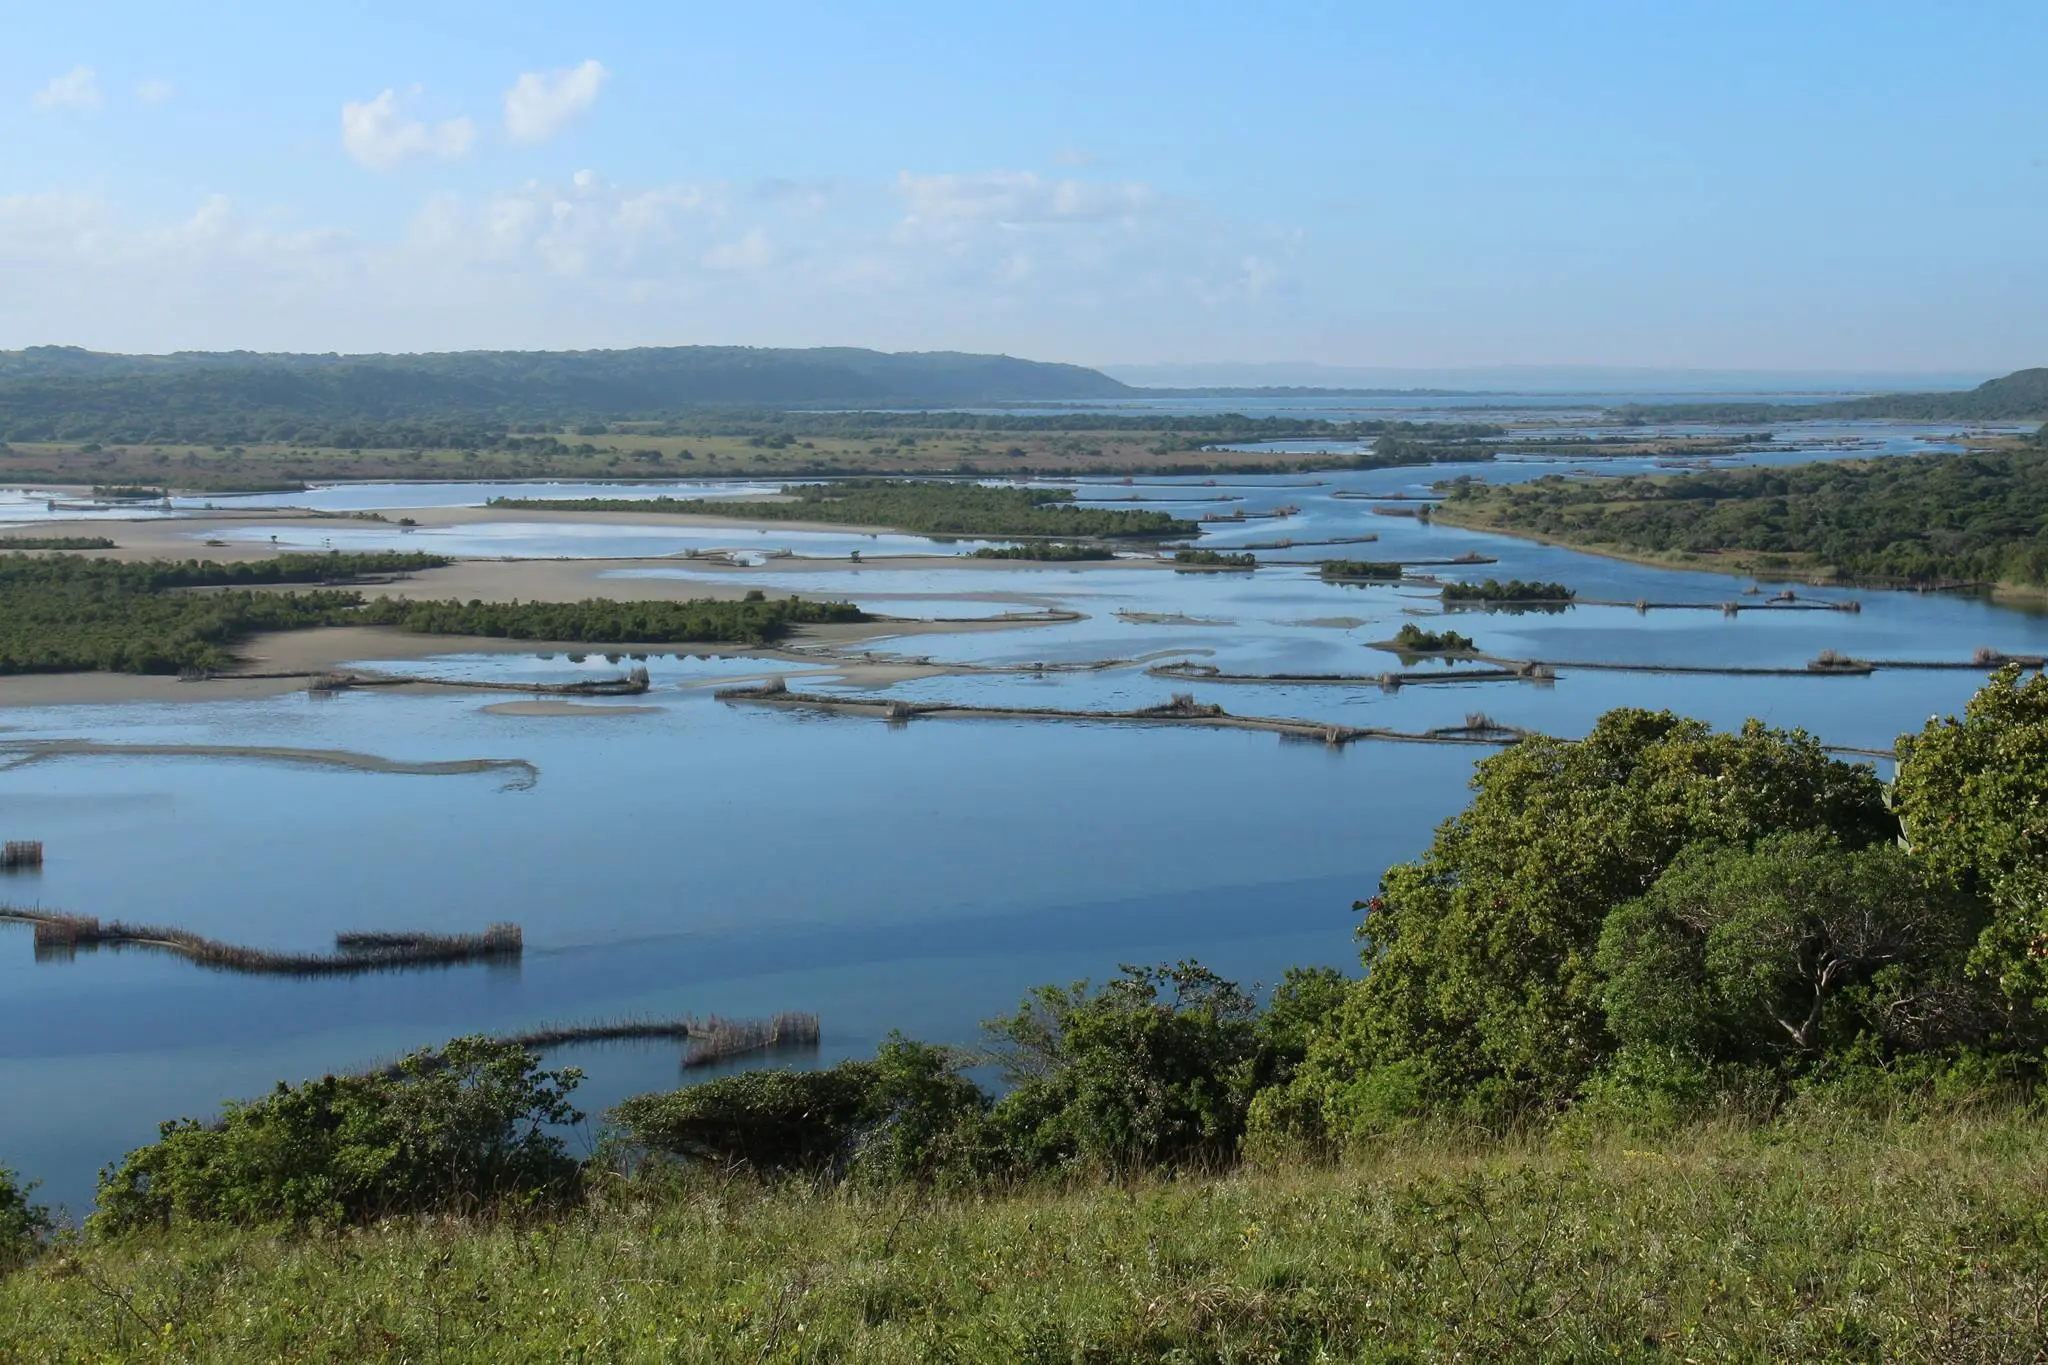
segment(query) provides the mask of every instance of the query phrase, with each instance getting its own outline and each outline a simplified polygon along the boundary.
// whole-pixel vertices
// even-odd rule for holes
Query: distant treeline
[[[796,625],[864,621],[868,615],[848,602],[809,602],[793,596],[777,600],[618,601],[598,598],[572,603],[499,603],[376,599],[351,614],[351,623],[392,627],[416,633],[601,644],[688,642],[762,644],[780,638]]]
[[[1462,479],[1452,484],[1441,515],[1458,522],[1550,537],[1572,544],[1697,554],[1743,551],[1811,563],[1855,578],[1920,584],[1982,582],[2048,585],[2048,449],[1893,457],[1861,462],[1817,462],[1798,466],[1589,481],[1550,476],[1529,483],[1491,487]]]
[[[2014,372],[1965,391],[1909,394],[1888,394],[1816,404],[1704,403],[1623,406],[1615,412],[1626,421],[1646,423],[1683,422],[1776,422],[1822,418],[1922,420],[1952,422],[2007,422],[2048,418],[2048,368],[2032,368]]]
[[[720,347],[647,348],[605,352],[480,352],[399,356],[268,355],[240,352],[142,356],[105,355],[64,346],[0,353],[0,441],[122,444],[300,445],[335,449],[475,449],[558,455],[577,452],[580,438],[603,436],[742,436],[773,443],[809,436],[865,437],[936,431],[974,433],[1155,432],[1187,446],[1296,437],[1358,438],[1405,432],[1440,438],[1501,433],[1484,423],[1444,427],[1393,421],[1338,422],[1235,414],[1171,415],[1093,410],[1027,414],[959,408],[1111,400],[1140,393],[1085,367],[962,354],[889,355],[847,348],[800,351]]]
[[[1113,560],[1116,552],[1106,547],[1057,542],[1027,542],[1018,544],[996,547],[982,547],[972,552],[972,557],[981,559],[1056,562]]]
[[[856,479],[824,484],[794,484],[782,490],[794,501],[737,503],[722,499],[492,499],[491,508],[677,514],[766,521],[800,521],[893,528],[918,534],[952,536],[1037,536],[1059,538],[1148,538],[1197,534],[1200,526],[1160,512],[1085,508],[1073,505],[1074,493],[1064,489],[993,487],[973,483],[908,480]]]
[[[254,591],[254,585],[341,582],[370,575],[432,567],[448,562],[426,554],[294,555],[248,563],[124,563],[73,556],[0,555],[0,673],[99,671],[157,674],[227,669],[235,663],[233,647],[256,633],[340,625],[386,625],[410,632],[592,643],[767,643],[801,623],[866,620],[851,604],[788,600],[519,603],[365,600],[357,591]]]

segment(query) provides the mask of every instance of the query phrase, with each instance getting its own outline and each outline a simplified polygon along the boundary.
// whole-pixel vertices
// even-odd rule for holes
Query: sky
[[[106,350],[398,351],[729,344],[980,350],[1093,364],[1285,363],[1424,369],[1541,365],[1995,373],[2048,362],[2048,12],[2043,0],[1723,0],[1160,3],[581,3],[150,4],[0,0],[0,348],[61,342]]]

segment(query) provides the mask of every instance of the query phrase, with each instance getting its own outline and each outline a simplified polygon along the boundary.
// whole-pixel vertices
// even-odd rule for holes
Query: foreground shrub
[[[847,1061],[819,1071],[769,1070],[744,1072],[675,1091],[631,1097],[612,1113],[631,1141],[660,1156],[745,1166],[764,1173],[799,1170],[842,1172],[852,1169],[884,1179],[914,1179],[973,1166],[979,1124],[990,1103],[978,1086],[958,1073],[965,1060],[954,1052],[892,1035],[872,1061]]]
[[[323,1078],[297,1087],[282,1084],[262,1100],[228,1106],[214,1125],[187,1120],[164,1124],[159,1142],[137,1150],[101,1177],[95,1225],[113,1232],[184,1222],[359,1223],[392,1214],[527,1203],[560,1195],[573,1188],[578,1167],[549,1127],[581,1121],[567,1098],[581,1077],[574,1069],[542,1071],[532,1054],[513,1044],[469,1037],[407,1057],[388,1074]]]
[[[23,1185],[9,1168],[0,1165],[0,1274],[15,1269],[25,1262],[52,1226],[47,1209],[30,1202],[34,1184]]]

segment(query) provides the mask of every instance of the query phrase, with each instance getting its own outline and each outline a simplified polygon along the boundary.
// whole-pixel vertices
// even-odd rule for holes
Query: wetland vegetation
[[[1814,463],[1796,466],[1591,480],[1550,476],[1524,484],[1490,486],[1462,479],[1449,484],[1437,515],[1450,524],[1546,538],[1570,545],[1732,569],[1931,586],[2000,583],[2036,588],[2048,586],[2048,447]]]
[[[657,498],[650,500],[603,499],[555,500],[494,498],[489,506],[506,509],[677,514],[761,521],[794,521],[883,528],[934,536],[1085,538],[1160,538],[1198,533],[1198,525],[1161,512],[1079,507],[1071,489],[1000,487],[957,481],[854,479],[822,484],[796,484],[783,488],[784,502]]]
[[[702,601],[463,602],[376,598],[336,588],[280,592],[261,589],[278,585],[354,583],[446,565],[435,556],[395,553],[347,554],[336,552],[230,563],[194,560],[127,563],[62,555],[0,555],[0,673],[107,671],[151,674],[222,671],[235,666],[234,646],[258,633],[343,625],[381,625],[412,632],[590,643],[764,643],[781,637],[796,625],[868,619],[851,604],[782,600]]]

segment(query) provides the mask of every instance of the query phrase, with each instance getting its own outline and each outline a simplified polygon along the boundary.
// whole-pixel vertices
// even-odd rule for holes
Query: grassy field
[[[884,1361],[1761,1360],[2038,1361],[2048,1335],[2048,1130],[2024,1114],[1953,1114],[1916,1124],[1816,1115],[1763,1129],[1700,1128],[1669,1139],[1476,1143],[1410,1137],[1336,1166],[966,1197],[703,1178],[601,1187],[584,1210],[553,1220],[405,1221],[335,1236],[223,1231],[62,1246],[0,1283],[0,1358],[12,1360]]]

